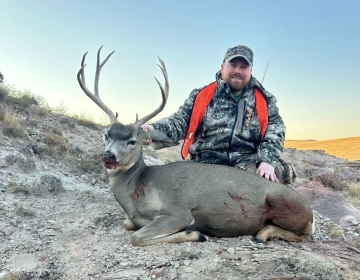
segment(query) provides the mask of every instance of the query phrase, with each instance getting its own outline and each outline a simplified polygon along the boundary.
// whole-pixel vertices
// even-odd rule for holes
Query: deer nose
[[[105,151],[103,154],[104,159],[105,158],[109,158],[113,156],[113,153],[109,151]]]
[[[114,154],[109,151],[105,151],[103,154],[103,160],[110,160],[115,158]]]

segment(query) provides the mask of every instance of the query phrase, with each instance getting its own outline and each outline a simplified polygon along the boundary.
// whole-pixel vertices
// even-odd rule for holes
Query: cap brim
[[[226,60],[225,58],[225,61],[228,62],[235,58],[239,57],[243,58],[247,61],[250,66],[252,66],[252,62],[250,61],[249,60],[246,56],[240,55],[231,55],[233,56],[229,56]]]

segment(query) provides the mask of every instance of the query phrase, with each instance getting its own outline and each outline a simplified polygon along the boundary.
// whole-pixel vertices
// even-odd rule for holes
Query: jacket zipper
[[[243,130],[243,126],[245,115],[245,109],[247,105],[247,104],[246,100],[243,100],[242,109],[241,107],[242,113],[241,123],[237,124],[237,123],[239,119],[239,105],[241,100],[240,98],[237,102],[236,111],[235,121],[233,126],[232,129],[231,136],[227,153],[228,160],[228,164],[230,167],[231,162],[230,151],[232,144],[233,137],[235,129],[238,125],[239,132],[240,134]]]

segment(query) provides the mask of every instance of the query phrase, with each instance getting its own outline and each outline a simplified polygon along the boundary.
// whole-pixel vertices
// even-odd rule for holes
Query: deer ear
[[[175,141],[167,136],[161,132],[156,130],[151,130],[150,132],[149,130],[150,137],[152,140],[152,145],[154,149],[159,149],[179,145],[179,141]]]
[[[139,128],[138,131],[138,137],[143,145],[147,145],[148,144],[147,140],[149,139],[153,140],[151,142],[153,148],[157,150],[158,149],[175,146],[180,144],[179,141],[175,141],[167,136],[161,132],[156,130],[150,130],[146,132]]]

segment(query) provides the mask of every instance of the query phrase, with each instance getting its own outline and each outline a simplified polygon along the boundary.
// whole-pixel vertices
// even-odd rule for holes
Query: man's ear
[[[223,70],[225,62],[224,61],[221,65],[221,71],[220,69],[221,73],[221,78],[223,78]]]

